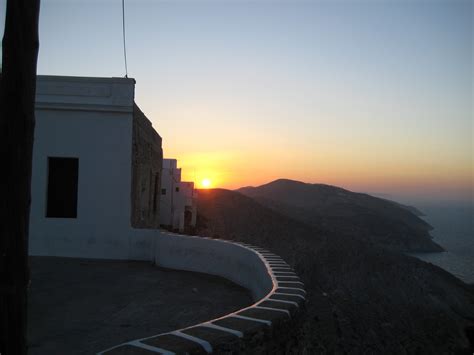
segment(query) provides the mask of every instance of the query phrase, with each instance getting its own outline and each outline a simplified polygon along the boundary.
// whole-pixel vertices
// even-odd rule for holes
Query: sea
[[[425,214],[422,218],[435,228],[431,232],[434,241],[443,247],[447,251],[439,253],[420,253],[412,254],[420,259],[438,266],[453,274],[460,279],[467,283],[474,284],[474,203],[431,203],[427,204],[416,204],[415,206]]]

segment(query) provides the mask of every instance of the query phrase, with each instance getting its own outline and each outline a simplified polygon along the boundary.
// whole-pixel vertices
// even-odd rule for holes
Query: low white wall
[[[154,242],[154,260],[157,265],[168,268],[182,270],[206,273],[223,277],[245,288],[249,289],[252,293],[254,300],[258,300],[267,295],[273,288],[273,283],[266,266],[262,260],[254,251],[239,245],[227,241],[219,240],[161,232],[156,238]]]
[[[289,330],[295,327],[295,323],[286,323],[304,306],[306,292],[303,284],[287,263],[277,255],[263,248],[243,243],[175,234],[162,231],[156,234],[148,234],[140,230],[134,230],[140,237],[151,236],[153,246],[150,250],[157,265],[173,269],[207,273],[223,277],[252,291],[255,303],[251,305],[214,319],[176,330],[128,341],[103,351],[97,354],[123,354],[140,353],[144,351],[166,354],[197,352],[196,346],[202,347],[202,353],[232,353],[237,352],[252,353],[268,342],[269,347],[278,349],[282,343],[280,337],[286,337]],[[213,333],[219,333],[223,336],[212,336],[208,334],[211,329]],[[246,319],[243,325],[236,323],[240,319]],[[252,310],[261,311],[254,317]],[[147,252],[142,247],[138,253]],[[237,338],[229,341],[232,336]],[[170,337],[174,340],[171,344]]]

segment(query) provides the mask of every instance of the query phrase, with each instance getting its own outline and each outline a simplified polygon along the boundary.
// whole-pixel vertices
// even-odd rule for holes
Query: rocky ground
[[[267,248],[280,255],[294,267],[305,283],[308,294],[307,310],[293,339],[291,349],[295,352],[308,354],[325,353],[444,354],[471,354],[474,350],[474,294],[472,286],[465,284],[440,268],[400,253],[388,251],[369,241],[329,234],[275,212],[236,192],[218,189],[199,192],[199,219],[197,231],[200,235],[244,241]]]

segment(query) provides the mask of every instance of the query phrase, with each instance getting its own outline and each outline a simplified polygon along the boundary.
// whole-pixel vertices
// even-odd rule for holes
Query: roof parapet
[[[129,78],[111,78],[89,77],[55,76],[45,76],[37,75],[36,100],[36,109],[64,109],[110,111],[133,112],[135,79]]]

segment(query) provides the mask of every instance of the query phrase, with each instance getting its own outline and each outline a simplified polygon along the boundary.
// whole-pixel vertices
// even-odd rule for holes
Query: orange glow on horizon
[[[351,151],[336,147],[331,150],[321,149],[314,152],[299,146],[267,146],[262,142],[260,146],[256,145],[240,150],[227,149],[187,153],[189,149],[184,149],[180,152],[174,151],[171,156],[176,157],[182,170],[183,180],[195,181],[199,188],[223,188],[231,190],[246,186],[259,186],[281,178],[291,179],[309,183],[319,183],[338,186],[356,192],[365,192],[375,194],[387,194],[395,197],[450,198],[468,199],[472,197],[473,185],[471,166],[462,159],[455,161],[447,159],[436,160],[432,155],[420,157],[392,152],[389,158],[384,159],[379,155]],[[208,187],[203,182],[206,178],[211,182]]]

